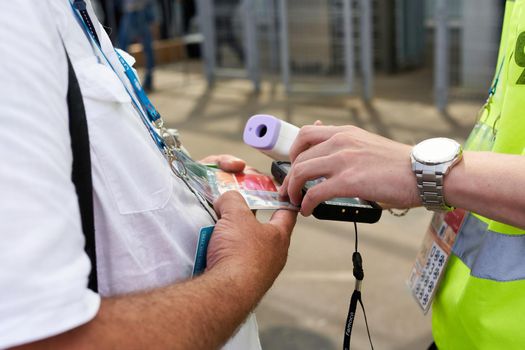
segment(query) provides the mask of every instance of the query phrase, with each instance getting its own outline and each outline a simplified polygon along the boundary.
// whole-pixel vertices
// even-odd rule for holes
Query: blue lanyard
[[[131,99],[134,106],[157,146],[162,153],[166,156],[167,145],[163,138],[159,135],[154,126],[162,122],[160,115],[149,99],[140,83],[138,78],[134,71],[117,50],[114,50],[124,70],[124,72],[131,84],[137,98],[138,98],[138,103],[123,81],[124,87]],[[71,7],[78,21],[81,25],[88,39],[94,43],[104,58],[106,62],[120,79],[120,76],[107,57],[102,49],[100,41],[97,35],[93,24],[86,9],[86,4],[84,0],[73,0],[73,3],[70,2]]]
[[[503,67],[505,60],[505,55],[502,59],[502,61],[499,68],[494,81],[492,85],[489,90],[489,98],[493,96],[495,94],[497,86],[498,86],[499,80]]]
[[[73,0],[69,3],[78,21],[81,25],[87,37],[98,49],[108,64],[122,83],[141,119],[145,125],[158,148],[168,161],[170,167],[196,197],[201,205],[215,223],[217,220],[215,214],[206,203],[206,199],[193,188],[188,182],[186,177],[187,173],[184,163],[179,157],[185,157],[184,153],[178,149],[180,145],[178,139],[170,134],[167,136],[166,140],[157,132],[156,128],[160,129],[163,136],[166,130],[160,115],[150,101],[140,83],[138,78],[133,70],[123,57],[114,49],[127,77],[128,78],[139,101],[137,102],[135,98],[126,85],[120,78],[120,76],[107,57],[102,49],[101,44],[86,8],[86,4],[84,0]],[[173,166],[178,163],[182,164],[182,171]]]
[[[139,100],[147,115],[149,120],[153,123],[157,122],[161,117],[156,109],[147,96],[147,95],[139,81],[138,77],[133,70],[119,52],[115,50],[119,60],[124,69],[125,74],[128,78],[131,83],[134,90]]]

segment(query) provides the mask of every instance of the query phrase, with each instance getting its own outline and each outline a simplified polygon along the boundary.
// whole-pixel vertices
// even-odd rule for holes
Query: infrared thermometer
[[[276,161],[289,161],[289,151],[300,130],[297,126],[288,123],[270,115],[259,114],[251,117],[246,124],[243,135],[243,139],[246,144],[262,152]]]

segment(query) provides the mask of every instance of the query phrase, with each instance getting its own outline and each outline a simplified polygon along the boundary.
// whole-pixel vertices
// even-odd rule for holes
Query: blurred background
[[[448,136],[464,142],[488,91],[494,73],[505,0],[91,0],[116,47],[127,49],[135,57],[145,86],[169,126],[180,130],[185,144],[196,159],[209,154],[232,153],[263,171],[270,173],[270,160],[242,143],[242,132],[247,118],[256,113],[272,114],[299,126],[321,120],[326,124],[352,124],[408,144],[433,136]],[[354,287],[351,262],[354,240],[353,228],[350,224],[318,221],[312,218],[300,218],[294,234],[288,265],[257,310],[263,349],[340,349],[349,300]],[[423,316],[404,284],[431,216],[423,209],[414,209],[400,219],[385,212],[377,225],[358,225],[365,272],[363,296],[375,349],[426,349],[432,340],[430,315]],[[369,349],[362,313],[358,310],[352,341],[352,349]],[[262,220],[269,214],[258,212]]]

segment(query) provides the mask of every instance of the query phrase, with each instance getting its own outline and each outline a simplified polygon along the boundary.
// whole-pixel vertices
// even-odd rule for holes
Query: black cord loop
[[[350,350],[350,344],[351,334],[355,318],[357,303],[359,303],[363,312],[365,323],[370,344],[372,350],[374,349],[368,324],[368,322],[364,306],[361,296],[361,285],[364,278],[364,274],[362,257],[358,250],[358,238],[357,223],[354,221],[355,237],[355,250],[352,256],[353,270],[353,274],[356,280],[356,284],[351,298],[345,329],[343,345],[343,350]]]

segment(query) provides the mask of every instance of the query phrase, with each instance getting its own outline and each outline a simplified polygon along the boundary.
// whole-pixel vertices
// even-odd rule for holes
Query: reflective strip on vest
[[[525,235],[511,235],[503,234],[489,230],[487,224],[471,214],[469,214],[465,220],[458,235],[452,251],[471,271],[471,275],[475,277],[497,281],[508,281],[521,280],[525,279]]]

